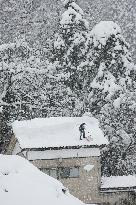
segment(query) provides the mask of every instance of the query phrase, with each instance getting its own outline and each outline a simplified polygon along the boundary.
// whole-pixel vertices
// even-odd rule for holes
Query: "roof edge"
[[[38,151],[53,150],[58,150],[69,149],[73,149],[88,148],[102,148],[106,146],[106,144],[103,144],[99,145],[83,145],[71,146],[67,146],[53,147],[45,147],[39,148],[41,147],[37,148],[21,148],[23,152],[24,151],[29,151],[27,150],[32,151]]]
[[[123,191],[133,192],[134,191],[135,193],[136,187],[136,186],[131,186],[133,187],[115,187],[109,188],[111,187],[107,188],[100,188],[100,191],[103,192],[110,192]]]

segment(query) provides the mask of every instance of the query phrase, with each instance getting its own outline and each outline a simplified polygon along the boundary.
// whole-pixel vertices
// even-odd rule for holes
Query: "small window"
[[[79,167],[72,167],[74,168],[70,168],[70,176],[71,178],[75,178],[79,177]]]
[[[70,174],[70,168],[68,167],[64,167],[60,169],[60,177],[63,178],[69,178]]]
[[[49,168],[40,168],[41,171],[48,175],[50,175],[50,171]]]
[[[55,169],[50,169],[50,171],[49,175],[54,178],[57,179],[58,177],[57,169],[53,168]]]
[[[60,173],[60,177],[63,178],[78,178],[79,176],[79,167],[63,167],[62,169],[61,167]]]
[[[78,178],[79,176],[79,167],[62,167],[60,168],[40,168],[41,171],[50,176],[56,179],[60,178],[64,179],[62,178]]]
[[[58,177],[58,173],[56,168],[40,168],[41,171],[50,176],[57,179]]]

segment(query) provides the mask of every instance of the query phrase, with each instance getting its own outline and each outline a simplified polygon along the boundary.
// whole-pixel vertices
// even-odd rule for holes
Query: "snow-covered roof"
[[[65,193],[61,190],[64,189],[63,185],[58,181],[55,179],[45,174],[39,170],[30,163],[25,159],[15,155],[13,156],[7,155],[0,155],[0,204],[3,205],[38,205],[46,205],[44,204],[51,205],[83,205],[83,203],[77,199],[67,192]]]
[[[136,189],[136,176],[134,175],[129,175],[127,176],[116,176],[106,177],[102,177],[101,182],[101,189],[103,190],[107,189],[108,190],[117,190],[115,189],[126,190],[128,188],[132,189],[130,188],[132,188]]]
[[[15,136],[17,139],[21,148],[38,148],[65,147],[86,146],[86,145],[93,146],[99,146],[103,145],[108,144],[108,142],[104,135],[102,131],[99,127],[98,120],[92,117],[85,116],[83,117],[62,117],[40,118],[36,118],[31,120],[23,121],[15,121],[13,124],[13,129]],[[86,136],[90,136],[91,134],[91,140],[88,141],[87,139],[79,140],[80,136],[79,127],[82,123],[86,123]]]

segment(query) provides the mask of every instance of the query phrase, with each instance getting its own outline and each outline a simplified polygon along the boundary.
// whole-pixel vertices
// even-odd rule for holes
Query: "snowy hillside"
[[[0,0],[0,7],[1,17],[0,21],[1,31],[1,44],[6,43],[10,41],[12,42],[14,38],[20,35],[25,36],[29,42],[33,42],[36,44],[38,40],[41,45],[45,44],[45,39],[51,35],[57,28],[60,15],[63,11],[63,6],[60,0],[59,1],[53,0],[47,1],[49,0],[29,1],[22,0],[20,1],[15,0],[13,1],[8,1]],[[134,59],[135,59],[136,41],[135,35],[136,29],[136,1],[132,0],[121,0],[117,1],[113,0],[97,0],[93,1],[87,0],[77,0],[77,4],[85,11],[87,18],[90,22],[90,29],[95,25],[102,20],[107,21],[114,21],[121,26],[124,35],[127,40],[131,45],[132,50]]]
[[[53,178],[45,174],[40,171],[26,160],[18,156],[0,155],[0,204],[3,205],[46,205],[67,205],[71,204],[75,205],[79,205],[83,204],[83,203],[68,193],[68,191],[67,190],[65,194],[62,190],[65,189],[61,183]]]

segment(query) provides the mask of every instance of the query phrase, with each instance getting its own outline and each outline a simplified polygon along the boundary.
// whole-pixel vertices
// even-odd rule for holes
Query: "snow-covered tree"
[[[27,44],[27,43],[21,40],[14,43],[6,44],[0,46],[0,55],[1,59],[0,64],[0,112],[1,110],[0,119],[1,123],[0,136],[0,144],[2,144],[9,140],[9,138],[11,135],[10,122],[16,119],[20,120],[23,119],[29,119],[40,116],[47,116],[46,106],[46,102],[45,93],[41,95],[43,92],[42,88],[46,81],[47,75],[46,70],[46,66],[45,62],[41,62],[40,59],[33,55],[33,53]]]
[[[18,100],[14,90],[13,87],[14,83],[15,85],[16,79],[21,75],[19,74],[23,72],[18,64],[20,60],[20,58],[23,60],[27,58],[29,55],[29,51],[28,46],[26,46],[25,42],[15,42],[17,43],[4,44],[0,46],[0,112],[1,110],[0,119],[1,123],[0,138],[0,144],[4,143],[3,140],[4,137],[7,136],[7,139],[5,140],[8,140],[8,136],[12,133],[7,133],[11,131],[10,130],[8,124],[8,123],[10,119],[11,113],[13,113],[13,109],[15,109],[17,105],[17,102]]]
[[[14,43],[4,44],[0,46],[0,80],[1,78],[0,85],[0,90],[1,94],[0,101],[0,106],[2,110],[3,106],[15,106],[15,105],[17,101],[16,97],[14,94],[14,86],[16,90],[17,88],[17,87],[13,85],[16,83],[17,79],[19,79],[21,74],[23,71],[22,63],[23,61],[25,62],[27,58],[28,60],[30,50],[29,49],[28,45],[23,41],[19,41]]]
[[[136,111],[135,106],[136,108],[136,95],[131,93],[127,93],[123,96],[121,96],[121,99],[116,99],[120,101],[121,102],[116,102],[116,105],[111,103],[105,105],[101,111],[100,119],[101,125],[105,134],[108,138],[110,143],[107,147],[108,148],[103,150],[102,158],[103,166],[103,173],[110,175],[120,175],[132,173],[133,175],[135,172],[135,156],[134,154],[135,146],[136,124],[135,119]]]
[[[84,111],[85,104],[84,102],[86,97],[87,97],[86,93],[87,85],[87,79],[89,76],[90,60],[87,55],[90,51],[90,40],[88,37],[88,33],[89,29],[88,22],[85,20],[83,10],[72,0],[68,0],[66,1],[62,1],[64,6],[66,10],[62,15],[59,26],[59,31],[55,34],[55,38],[52,45],[50,61],[52,65],[55,69],[54,75],[56,79],[56,82],[58,86],[58,96],[63,96],[63,105],[65,105],[65,112],[62,113],[62,115],[81,115]],[[58,104],[57,107],[58,109]]]
[[[132,74],[133,74],[134,66],[132,62],[129,50],[128,51],[129,47],[128,45],[125,41],[121,34],[121,30],[117,24],[113,22],[107,22],[101,22],[97,25],[94,28],[91,32],[91,36],[93,40],[93,65],[95,68],[97,73],[91,84],[92,89],[93,89],[92,93],[91,102],[92,112],[93,110],[93,106],[96,112],[96,105],[98,108],[98,112],[99,112],[102,106],[109,101],[114,100],[116,99],[128,89],[132,90],[134,89],[133,80],[134,80]]]
[[[77,96],[64,82],[60,81],[60,78],[57,74],[56,66],[53,64],[48,62],[47,66],[46,77],[46,81],[47,82],[43,83],[42,90],[43,95],[46,96],[46,100],[47,116],[72,116],[73,114],[73,110],[75,111],[75,115],[77,111],[75,108],[76,105],[78,105],[78,101]]]
[[[55,36],[55,40],[53,43],[52,54],[52,59],[51,59],[53,63],[57,68],[57,75],[60,76],[60,81],[64,82],[65,84],[73,90],[78,89],[82,89],[82,80],[84,80],[80,78],[82,71],[80,67],[81,63],[85,62],[86,60],[86,53],[88,48],[86,44],[87,40],[88,28],[88,23],[84,18],[82,9],[72,0],[67,0],[69,1],[63,1],[64,6],[67,10],[62,14],[62,18],[61,18],[59,27],[59,31]]]
[[[133,171],[133,166],[128,159],[132,153],[131,152],[133,145],[134,147],[135,125],[134,119],[135,113],[135,105],[136,101],[134,97],[136,85],[135,84],[136,75],[135,74],[134,64],[132,62],[128,44],[127,44],[121,34],[121,30],[117,24],[113,22],[101,22],[95,26],[90,35],[92,39],[93,44],[92,48],[92,52],[93,60],[92,65],[95,69],[97,73],[90,85],[92,90],[90,93],[90,109],[92,113],[100,119],[101,125],[104,131],[106,136],[109,138],[110,144],[108,148],[104,153],[103,159],[106,159],[104,166],[108,175],[113,174],[125,174],[129,171]]]

